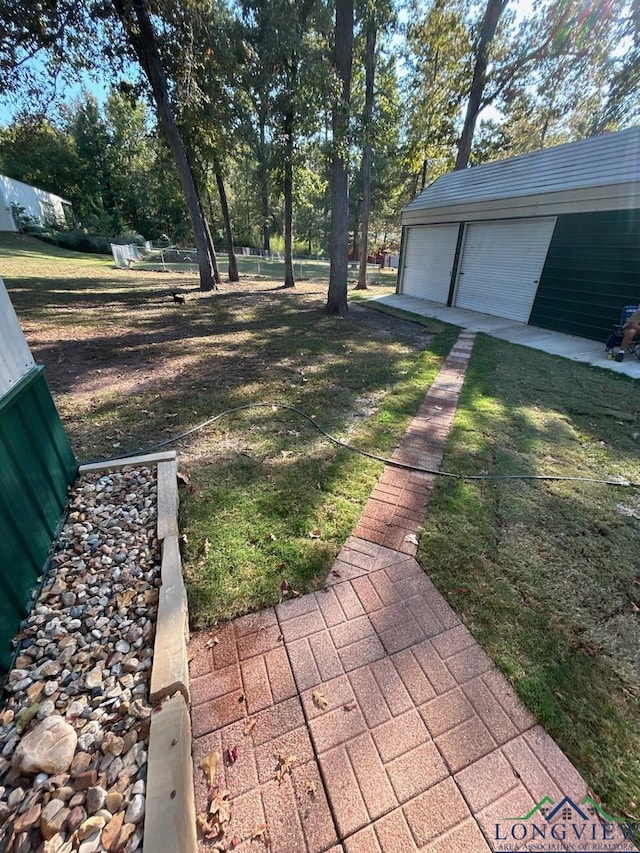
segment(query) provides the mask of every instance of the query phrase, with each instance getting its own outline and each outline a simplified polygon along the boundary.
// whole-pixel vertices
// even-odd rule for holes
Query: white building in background
[[[43,224],[54,221],[63,226],[67,221],[65,210],[71,213],[71,206],[70,202],[56,195],[0,174],[0,231],[18,232],[19,228],[13,213],[14,207],[33,220]]]

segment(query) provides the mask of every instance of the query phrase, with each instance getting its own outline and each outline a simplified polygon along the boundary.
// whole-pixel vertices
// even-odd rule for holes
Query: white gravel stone
[[[131,853],[142,848],[149,716],[148,686],[152,662],[152,640],[158,600],[160,557],[155,531],[157,489],[154,472],[144,468],[126,470],[84,477],[75,485],[70,500],[68,518],[52,556],[52,568],[29,617],[20,626],[21,645],[18,651],[18,667],[8,675],[9,696],[0,714],[0,851],[6,841],[5,828],[10,828],[16,816],[41,807],[48,839],[37,824],[13,840],[13,853],[58,853],[58,849],[91,853],[102,850],[99,830],[89,824],[86,835],[72,845],[71,834],[91,816],[107,824],[112,815],[123,811],[137,828],[123,848]],[[75,747],[64,770],[51,765],[24,773],[20,762],[24,743],[51,719],[57,718],[74,735]],[[36,714],[29,717],[21,734],[15,729],[15,716],[36,704],[40,705]],[[72,764],[74,753],[81,761]]]

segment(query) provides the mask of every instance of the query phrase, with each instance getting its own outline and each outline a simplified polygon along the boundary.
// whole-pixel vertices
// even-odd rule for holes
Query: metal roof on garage
[[[500,200],[512,200],[512,206],[524,209],[525,199],[534,198],[537,204],[551,198],[575,199],[589,196],[599,199],[599,207],[607,197],[625,197],[624,207],[633,206],[640,207],[639,187],[631,188],[631,184],[640,184],[640,127],[632,127],[625,130],[545,149],[468,169],[453,172],[439,178],[406,206],[403,211],[403,220],[416,221],[419,210],[432,215],[439,209],[450,212],[461,206],[478,210],[484,205],[495,209]]]

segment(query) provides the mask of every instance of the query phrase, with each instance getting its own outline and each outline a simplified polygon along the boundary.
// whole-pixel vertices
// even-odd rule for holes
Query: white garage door
[[[522,322],[528,322],[555,224],[556,218],[475,223],[467,225],[455,298],[455,306]]]
[[[402,294],[447,304],[459,227],[455,225],[429,226],[412,226],[407,228],[406,243],[403,266]]]

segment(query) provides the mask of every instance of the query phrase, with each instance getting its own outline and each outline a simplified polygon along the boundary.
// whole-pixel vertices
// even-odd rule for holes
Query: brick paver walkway
[[[526,815],[546,796],[557,805],[567,796],[579,807],[589,791],[566,757],[525,708],[415,560],[417,532],[424,521],[435,476],[386,467],[353,534],[342,549],[323,590],[238,619],[216,630],[216,644],[206,631],[192,638],[191,693],[197,811],[206,811],[208,793],[199,759],[216,749],[222,756],[215,783],[230,791],[234,811],[224,839],[231,850],[282,853],[412,853],[478,853],[509,850],[633,850],[632,845],[611,842],[591,810],[575,849],[567,842],[566,821],[572,819],[580,831],[581,817],[560,811],[549,825],[538,813],[538,836],[533,838],[532,822],[508,820]],[[475,336],[463,331],[393,459],[436,470],[440,463]],[[292,768],[278,782],[279,755]],[[256,721],[249,733],[247,719]]]

